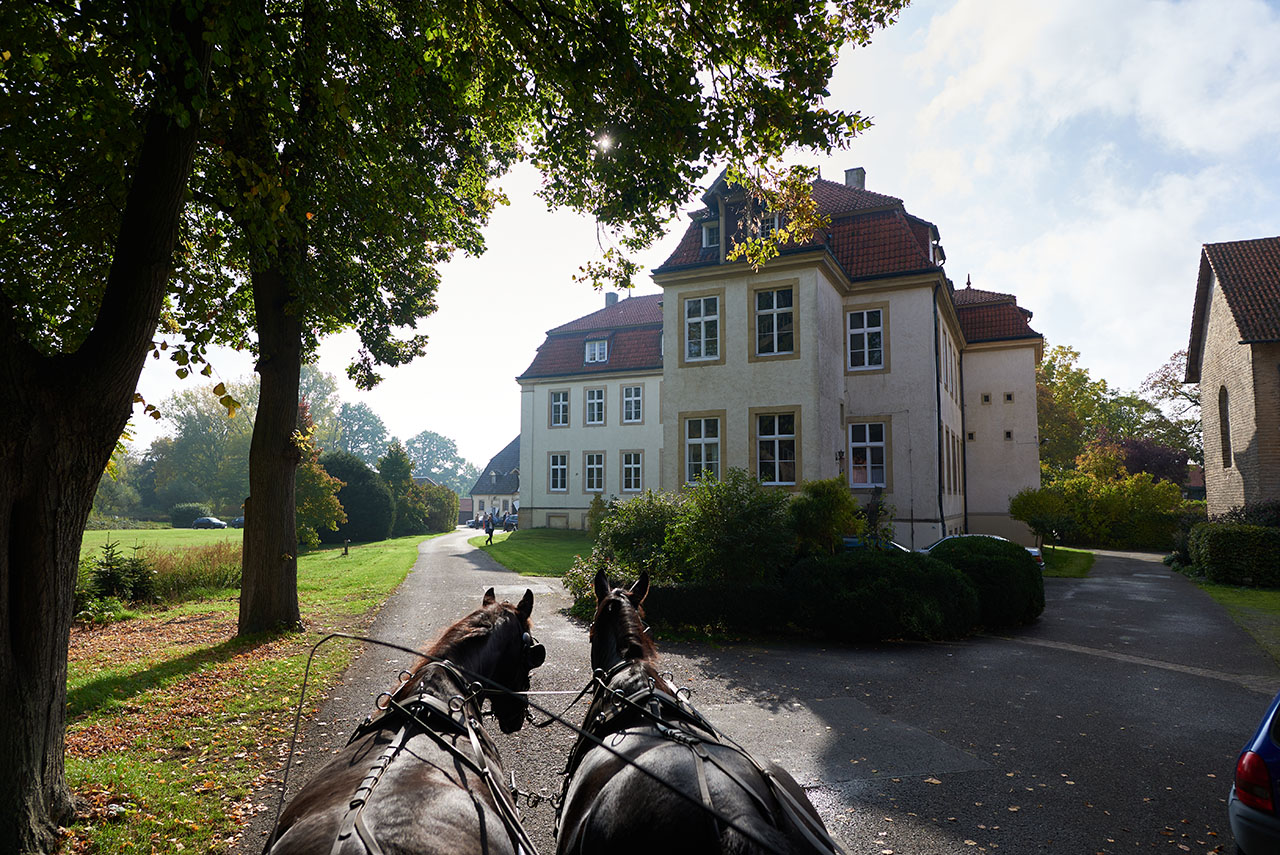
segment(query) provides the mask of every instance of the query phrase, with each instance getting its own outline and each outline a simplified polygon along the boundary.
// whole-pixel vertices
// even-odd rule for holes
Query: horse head
[[[649,591],[649,576],[644,571],[630,589],[612,587],[604,571],[600,570],[596,574],[593,585],[597,601],[597,609],[590,630],[592,668],[599,670],[607,670],[622,661],[653,658],[656,651],[643,620],[642,605]]]
[[[488,690],[484,693],[489,699],[500,728],[504,733],[511,733],[520,729],[526,717],[528,706],[527,692],[530,686],[530,672],[545,663],[546,649],[532,635],[530,618],[533,605],[533,592],[527,588],[519,604],[497,603],[494,589],[490,588],[485,593],[481,609],[496,613],[488,645],[491,652],[492,669],[491,680],[509,691]]]

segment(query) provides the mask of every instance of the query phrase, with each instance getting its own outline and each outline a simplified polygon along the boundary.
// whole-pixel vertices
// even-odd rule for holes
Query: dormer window
[[[762,217],[761,228],[761,237],[767,237],[771,235],[780,228],[782,223],[780,214],[771,214],[767,213]]]
[[[720,224],[718,220],[712,220],[702,224],[702,248],[713,248],[720,246]]]
[[[607,361],[608,344],[607,340],[602,339],[587,341],[585,345],[585,363],[602,363]]]

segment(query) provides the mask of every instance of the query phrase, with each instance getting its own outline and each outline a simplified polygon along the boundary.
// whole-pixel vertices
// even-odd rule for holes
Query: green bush
[[[794,553],[794,541],[787,524],[788,493],[779,489],[766,487],[742,469],[727,469],[720,480],[703,476],[683,491],[684,507],[666,533],[665,552],[676,580],[687,582],[762,582],[772,578],[790,561]]]
[[[1280,528],[1280,501],[1274,501],[1253,502],[1240,506],[1235,507],[1223,513],[1214,516],[1213,522],[1235,523],[1275,528]]]
[[[1042,546],[1046,541],[1053,542],[1069,538],[1076,527],[1066,498],[1061,490],[1052,486],[1036,488],[1028,488],[1018,492],[1010,500],[1009,513],[1012,518],[1026,523]]]
[[[609,504],[605,502],[601,494],[597,493],[592,497],[587,514],[587,530],[593,540],[598,539],[602,523],[609,511]]]
[[[1075,472],[1051,485],[1054,490],[1060,491],[1069,510],[1072,524],[1062,540],[1070,545],[1097,546],[1121,549],[1171,549],[1184,502],[1177,484],[1169,481],[1156,481],[1147,472],[1113,479],[1104,479],[1088,473]]]
[[[206,504],[192,502],[185,502],[173,506],[169,513],[173,528],[190,528],[196,518],[206,516],[211,516],[211,512]]]
[[[961,537],[943,541],[931,551],[931,556],[945,562],[961,572],[973,583],[978,593],[981,621],[988,628],[1015,626],[1031,622],[1041,614],[1045,605],[1043,580],[1040,570],[1026,549],[1009,541],[987,537]]]
[[[1178,569],[1190,567],[1194,564],[1190,556],[1188,543],[1191,530],[1197,525],[1207,521],[1207,504],[1203,501],[1187,501],[1177,519],[1177,526],[1172,535],[1172,553],[1166,563]]]
[[[653,582],[660,583],[668,581],[671,577],[665,546],[667,531],[680,516],[684,508],[683,496],[649,490],[627,501],[610,503],[608,511],[601,520],[593,554],[596,563],[593,567],[608,566],[619,568],[631,582],[643,571],[648,572]],[[587,578],[586,591],[590,592],[590,581],[595,572],[592,568],[592,577]]]
[[[447,486],[434,484],[427,484],[422,486],[426,497],[428,509],[426,516],[426,524],[427,532],[444,532],[454,530],[458,525],[460,502],[459,495]]]
[[[394,498],[380,475],[359,458],[349,453],[340,451],[326,453],[318,460],[328,474],[342,481],[345,485],[336,493],[348,519],[335,530],[321,529],[318,533],[323,543],[341,543],[347,539],[356,542],[371,542],[384,540],[391,535],[395,515]]]
[[[155,599],[155,573],[141,557],[138,548],[133,549],[133,555],[127,557],[120,552],[116,541],[108,541],[102,545],[102,554],[89,567],[87,590],[88,594],[99,599],[114,598],[135,602],[148,602]]]
[[[1193,526],[1188,541],[1188,553],[1194,568],[1215,583],[1261,587],[1280,587],[1280,529],[1240,523],[1207,522]]]
[[[863,512],[842,477],[806,482],[799,493],[790,503],[787,514],[788,523],[800,552],[809,555],[834,555],[843,548],[843,535],[863,535],[867,527]]]

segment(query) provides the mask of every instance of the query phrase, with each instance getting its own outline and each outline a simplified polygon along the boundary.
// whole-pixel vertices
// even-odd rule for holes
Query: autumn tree
[[[595,216],[609,245],[602,262],[586,274],[626,276],[637,269],[624,255],[653,243],[713,162],[767,163],[796,146],[828,151],[868,125],[863,117],[822,104],[841,47],[866,43],[875,29],[890,23],[905,0],[838,0],[832,3],[694,8],[668,1],[587,6],[558,0],[479,6],[448,0],[436,3],[299,0],[280,9],[258,5],[245,13],[246,34],[220,70],[225,101],[211,109],[207,168],[197,189],[199,246],[226,246],[225,260],[248,284],[262,388],[251,452],[252,511],[247,517],[239,630],[244,634],[291,622],[296,610],[292,476],[298,458],[291,443],[301,364],[322,334],[353,328],[361,342],[348,373],[362,388],[377,383],[379,366],[401,364],[423,353],[427,339],[413,331],[416,321],[434,311],[440,266],[457,252],[483,252],[481,227],[501,197],[494,183],[518,158],[528,159],[544,172],[542,196],[553,207],[567,206]]]
[[[57,846],[56,828],[74,815],[64,771],[66,662],[80,539],[96,488],[132,410],[137,381],[152,344],[173,269],[178,228],[196,151],[212,54],[227,37],[223,3],[198,0],[144,0],[131,4],[0,3],[0,114],[5,156],[0,159],[0,396],[6,404],[0,411],[0,754],[5,772],[0,778],[0,852],[46,852]]]
[[[339,526],[349,521],[336,495],[345,486],[344,482],[330,475],[319,462],[320,453],[313,439],[314,428],[308,400],[304,398],[299,404],[298,427],[296,438],[301,460],[296,473],[296,528],[298,541],[314,547],[320,543],[319,531],[337,531]]]

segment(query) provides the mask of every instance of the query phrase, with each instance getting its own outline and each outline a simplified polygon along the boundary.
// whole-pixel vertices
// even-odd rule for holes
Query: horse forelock
[[[589,631],[589,640],[596,641],[598,629],[603,630],[605,621],[609,622],[619,656],[628,660],[638,659],[647,660],[657,658],[656,646],[646,631],[643,619],[643,609],[632,605],[624,590],[616,588],[597,606],[597,612]]]
[[[470,659],[474,654],[476,648],[488,641],[503,622],[504,615],[510,614],[516,619],[507,623],[514,628],[510,632],[524,629],[515,606],[509,603],[501,602],[482,607],[461,618],[445,630],[428,649],[425,656],[416,662],[411,670],[418,679],[411,680],[402,687],[401,692],[411,689],[424,675],[424,667],[433,662],[444,660]],[[474,661],[470,666],[474,670],[481,670],[474,667],[481,664]],[[483,663],[487,669],[492,663]]]

